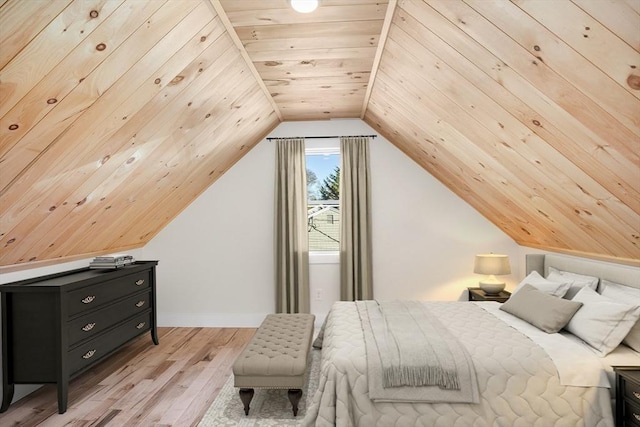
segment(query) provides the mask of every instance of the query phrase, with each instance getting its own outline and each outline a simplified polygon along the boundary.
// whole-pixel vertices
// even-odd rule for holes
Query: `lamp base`
[[[503,282],[490,282],[480,281],[479,283],[479,287],[488,295],[497,295],[502,291],[503,291],[505,287],[505,283]]]

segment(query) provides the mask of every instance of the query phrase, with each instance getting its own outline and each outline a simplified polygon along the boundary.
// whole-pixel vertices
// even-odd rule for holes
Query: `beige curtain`
[[[341,216],[340,260],[341,280],[341,299],[346,301],[363,300],[373,299],[372,260],[370,201],[369,142],[369,137],[342,137],[341,142],[341,171],[340,194]]]
[[[308,261],[307,204],[305,154],[304,139],[294,138],[276,139],[275,225],[275,259],[276,313],[310,313]]]

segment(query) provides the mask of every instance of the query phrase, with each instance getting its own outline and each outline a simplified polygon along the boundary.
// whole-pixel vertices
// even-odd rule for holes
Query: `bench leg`
[[[302,390],[300,389],[289,389],[288,392],[288,397],[292,405],[293,413],[294,417],[297,416],[298,410],[298,404],[301,398],[302,394]]]
[[[249,413],[250,406],[249,406],[252,399],[254,395],[254,389],[250,388],[241,388],[239,391],[240,398],[244,406],[244,409],[245,415],[248,415]]]

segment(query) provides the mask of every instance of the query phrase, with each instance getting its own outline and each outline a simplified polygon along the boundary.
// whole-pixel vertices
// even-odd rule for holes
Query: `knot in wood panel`
[[[169,85],[174,85],[179,83],[180,82],[185,78],[183,77],[185,76],[179,75],[175,77],[169,82]]]
[[[632,74],[630,74],[627,79],[627,83],[631,89],[638,90],[640,90],[640,76]]]

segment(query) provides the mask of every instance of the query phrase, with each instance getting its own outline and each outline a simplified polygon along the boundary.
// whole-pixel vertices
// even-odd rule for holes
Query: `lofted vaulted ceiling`
[[[323,0],[318,10],[305,16],[291,10],[286,0],[0,0],[0,265],[9,268],[141,247],[213,182],[282,121],[360,117],[521,245],[640,265],[640,0]]]

